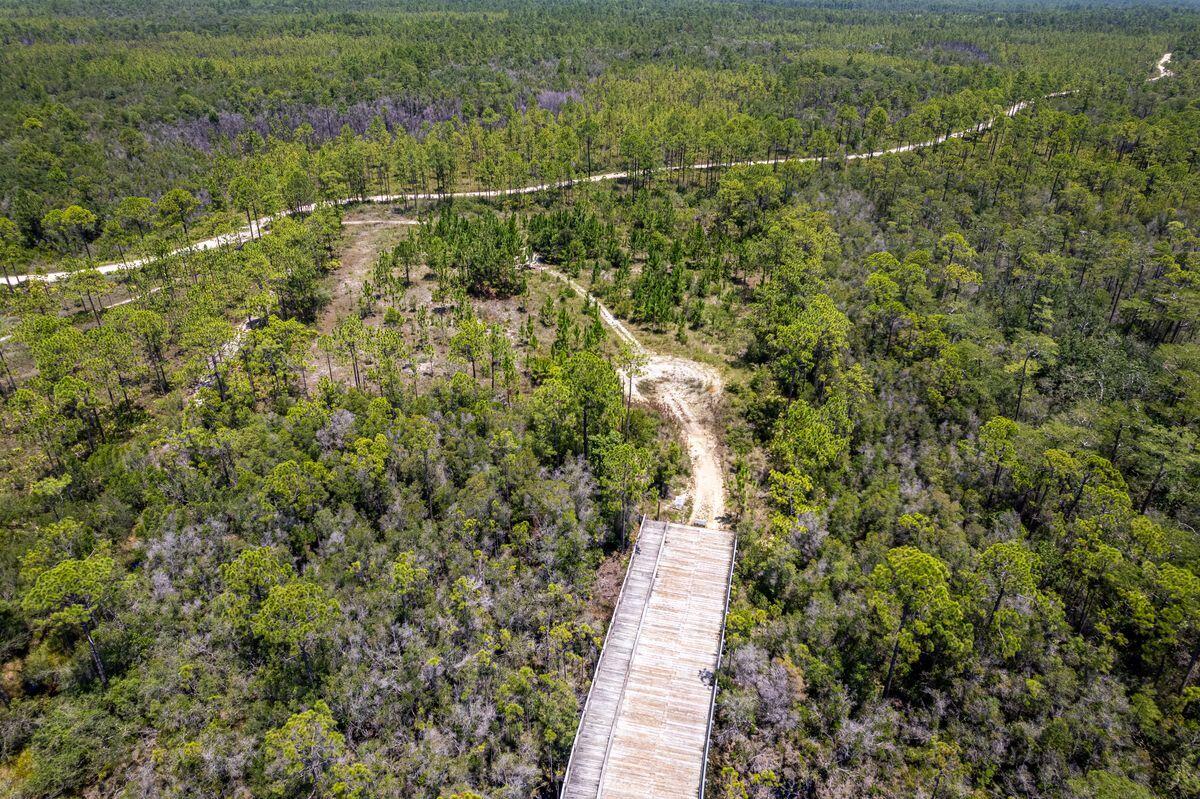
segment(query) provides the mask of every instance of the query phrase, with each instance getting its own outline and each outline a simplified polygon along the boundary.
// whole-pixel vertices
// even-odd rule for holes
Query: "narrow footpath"
[[[602,319],[625,344],[645,357],[645,368],[635,376],[634,397],[658,405],[676,420],[689,452],[692,476],[690,524],[678,525],[647,519],[643,521],[587,699],[562,787],[562,799],[644,799],[693,799],[702,794],[708,742],[736,542],[733,532],[723,528],[725,486],[716,412],[722,381],[715,369],[690,360],[653,353],[579,283],[534,259],[533,267],[562,281],[596,303]]]

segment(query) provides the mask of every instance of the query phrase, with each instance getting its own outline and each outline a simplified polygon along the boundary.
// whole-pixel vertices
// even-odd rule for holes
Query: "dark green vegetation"
[[[725,363],[729,385],[728,494],[741,542],[709,772],[712,797],[942,796],[1128,797],[1200,795],[1200,452],[1200,208],[1200,43],[1195,12],[1152,8],[831,8],[778,5],[467,4],[224,8],[68,3],[2,7],[0,77],[0,259],[8,271],[76,270],[69,280],[5,290],[0,573],[0,787],[12,796],[550,797],[566,760],[603,624],[604,559],[623,550],[630,519],[667,489],[681,457],[652,414],[628,408],[595,310],[533,295],[520,263],[529,247],[588,285],[657,345]],[[374,257],[357,308],[323,329],[351,229],[334,207],[282,221],[241,250],[171,252],[208,232],[324,198],[525,184],[628,168],[632,178],[484,204],[458,202]],[[918,152],[847,163],[835,156],[969,127],[1013,101],[1070,87],[1078,93],[1039,104],[984,134]],[[828,163],[656,172],[656,167],[802,153],[834,156]],[[113,280],[88,266],[137,254],[152,261]],[[1167,49],[1175,77],[1144,82]]]
[[[311,350],[316,332],[302,321],[306,307],[329,300],[315,280],[328,269],[339,218],[326,208],[299,222],[284,220],[245,249],[174,256],[136,274],[138,301],[101,311],[77,325],[48,313],[61,299],[40,282],[15,294],[17,357],[29,356],[33,373],[5,388],[4,600],[3,740],[6,789],[20,796],[71,796],[87,788],[216,797],[245,785],[257,795],[389,796],[438,795],[455,786],[503,785],[510,797],[537,795],[564,766],[600,627],[585,601],[603,550],[619,548],[626,517],[652,483],[672,474],[650,416],[625,408],[615,370],[598,353],[600,339],[568,333],[552,355],[525,341],[521,373],[506,331],[479,322],[463,298],[453,304],[455,353],[475,371],[417,389],[407,374],[420,358],[397,327],[369,328],[350,314]],[[353,372],[352,388],[316,375],[326,357]],[[451,240],[476,246],[491,241],[475,224]]]
[[[172,3],[147,13],[119,3],[59,3],[51,15],[39,4],[16,4],[0,18],[0,80],[6,88],[0,123],[0,195],[26,246],[65,244],[44,215],[75,203],[101,216],[85,228],[96,249],[113,255],[144,232],[143,210],[131,198],[156,196],[180,184],[203,201],[204,211],[232,216],[295,206],[314,198],[410,189],[433,190],[474,182],[494,187],[557,179],[582,172],[796,152],[826,153],[920,138],[975,122],[1005,102],[1069,86],[1125,88],[1165,49],[1184,46],[1173,34],[1196,23],[1191,16],[1163,9],[998,11],[927,14],[901,7],[891,15],[869,10],[793,9],[767,5],[665,3],[634,13],[625,4],[462,3],[402,13],[381,2],[351,14],[336,4],[314,3],[312,12],[264,5],[248,11],[202,1],[182,17]]]

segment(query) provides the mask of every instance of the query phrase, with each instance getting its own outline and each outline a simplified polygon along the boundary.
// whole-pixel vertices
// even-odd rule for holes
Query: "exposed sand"
[[[578,282],[546,265],[535,256],[531,266],[563,281],[582,296],[589,297],[596,303],[602,319],[624,343],[646,358],[645,367],[635,376],[634,397],[639,400],[658,404],[678,422],[687,445],[692,474],[690,523],[716,524],[725,514],[724,466],[716,419],[716,404],[722,389],[722,379],[716,369],[697,362],[673,356],[661,355],[647,349],[628,328]]]
[[[1000,117],[1011,117],[1032,105],[1033,100],[1025,100],[1013,104],[995,116],[972,127],[928,140],[900,145],[871,152],[854,153],[843,156],[789,156],[715,164],[706,162],[682,166],[663,167],[661,171],[699,170],[737,166],[764,165],[787,163],[816,163],[835,159],[857,160],[914,151],[939,145],[950,139],[960,138],[990,129]],[[579,184],[624,179],[630,176],[629,172],[617,171],[564,180],[555,183],[539,184],[507,189],[479,190],[445,193],[415,193],[342,198],[330,202],[343,206],[358,203],[407,203],[452,198],[474,198],[485,199],[534,193],[550,189],[563,188]],[[269,227],[274,218],[290,215],[291,211],[284,211],[257,219],[243,229],[193,243],[183,249],[202,250],[238,244]],[[101,274],[109,274],[146,265],[153,258],[138,258],[121,263],[111,263],[96,267]],[[8,279],[11,285],[32,279],[54,282],[69,276],[65,271],[41,274],[12,275]],[[1149,80],[1156,80],[1174,75],[1165,67],[1173,55],[1167,52],[1156,64],[1157,74]],[[376,224],[399,225],[412,224],[407,220],[396,219],[391,221],[355,222],[351,224]],[[1050,99],[1074,94],[1073,89],[1049,94],[1041,99]],[[296,209],[301,213],[310,213],[316,206],[309,204]]]

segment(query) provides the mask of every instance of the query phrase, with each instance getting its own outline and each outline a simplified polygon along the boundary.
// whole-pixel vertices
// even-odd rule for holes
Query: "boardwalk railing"
[[[705,744],[700,786],[698,795],[700,799],[704,799],[706,787],[707,769],[712,729],[715,711],[715,704],[718,688],[718,677],[722,663],[725,637],[725,628],[730,602],[733,574],[736,562],[738,541],[735,535],[732,547],[732,555],[730,563],[730,569],[727,581],[724,611],[722,615],[720,643],[718,649],[716,667],[713,673],[712,682],[712,693],[705,735]]]
[[[624,701],[634,657],[636,656],[647,609],[650,603],[650,596],[643,604],[639,614],[638,623],[634,637],[629,662],[626,666],[620,693],[610,726],[608,738],[601,766],[598,795],[602,795],[603,790],[613,743],[615,727],[619,718]],[[666,536],[668,528],[664,528],[663,537],[660,543],[651,572],[651,590],[658,571],[663,553],[667,545]]]
[[[632,570],[633,560],[637,553],[637,542],[636,541],[613,609],[613,615],[606,630],[604,640],[593,671],[593,676],[573,741],[567,765],[560,788],[560,796],[568,785],[577,745],[578,746],[584,722],[588,717],[588,711],[597,682],[597,680],[610,636],[615,625],[616,615],[621,603]],[[642,539],[641,533],[646,521],[645,514],[642,514],[639,523],[638,542]]]

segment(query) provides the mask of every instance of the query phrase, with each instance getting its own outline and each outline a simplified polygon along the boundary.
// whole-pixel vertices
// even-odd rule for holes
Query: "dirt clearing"
[[[590,297],[597,305],[602,319],[624,343],[646,357],[646,365],[635,377],[634,398],[657,405],[679,424],[688,451],[692,475],[690,524],[716,525],[725,515],[724,464],[718,431],[716,404],[723,388],[720,374],[712,367],[680,357],[658,354],[646,348],[631,331],[579,283],[535,258],[533,264],[534,268],[563,281],[581,296]]]

